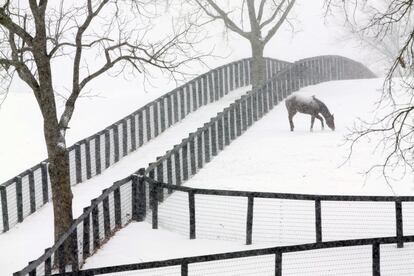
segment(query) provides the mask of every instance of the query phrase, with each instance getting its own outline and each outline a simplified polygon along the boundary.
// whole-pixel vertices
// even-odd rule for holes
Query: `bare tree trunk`
[[[68,155],[66,148],[63,148],[57,143],[46,140],[48,145],[49,157],[49,171],[52,187],[52,195],[54,214],[54,226],[55,242],[63,234],[65,233],[71,224],[73,219],[72,210],[72,195],[70,183],[70,177]]]
[[[49,171],[52,189],[52,194],[54,209],[54,225],[55,243],[62,234],[66,232],[73,220],[72,211],[72,195],[69,176],[69,168],[65,137],[65,130],[60,127],[57,117],[55,98],[54,93],[50,58],[47,53],[47,39],[45,23],[41,16],[36,22],[36,28],[37,32],[33,42],[33,55],[38,69],[39,91],[38,101],[42,114],[44,122],[44,133],[49,159]]]
[[[252,89],[254,90],[260,87],[263,82],[264,82],[265,78],[265,60],[263,55],[264,49],[264,45],[261,45],[263,44],[252,41],[251,40],[252,56],[251,72],[252,84]]]

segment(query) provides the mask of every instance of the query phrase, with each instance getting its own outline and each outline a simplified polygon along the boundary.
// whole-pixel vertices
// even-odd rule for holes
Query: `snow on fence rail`
[[[192,227],[186,228],[186,224],[175,223],[177,231],[188,231],[191,238],[195,236],[196,221],[201,221],[201,217],[195,220],[195,214],[199,207],[194,208],[199,196],[206,196],[200,193],[201,189],[195,189],[199,194],[180,191],[188,188],[180,187],[183,182],[193,175],[229,144],[247,130],[247,128],[262,117],[284,98],[301,87],[329,80],[361,78],[369,78],[374,76],[370,71],[357,62],[339,56],[323,56],[298,61],[276,74],[259,89],[248,93],[237,100],[198,130],[173,148],[146,169],[140,169],[134,174],[122,180],[115,182],[113,186],[103,191],[103,195],[92,201],[91,206],[85,209],[83,214],[78,218],[52,248],[48,248],[40,258],[32,262],[26,267],[14,275],[51,275],[52,270],[60,273],[79,270],[85,259],[89,256],[120,228],[132,220],[141,221],[150,216],[153,223],[158,221],[162,224],[163,216],[162,212],[189,212],[190,216],[186,218],[182,214],[172,219],[183,218]],[[248,219],[245,225],[253,233],[249,241],[255,241],[253,225],[248,222],[253,219],[253,205],[252,196],[247,196],[247,205]],[[64,262],[63,253],[63,246],[66,242],[72,245],[72,255],[70,264]],[[180,193],[185,195],[176,205],[171,204],[168,209],[163,205],[173,201]],[[245,209],[238,208],[239,201],[231,210],[239,213],[241,218],[246,216]],[[167,182],[173,185],[164,184],[163,193],[158,192],[158,188],[152,182]],[[315,214],[321,214],[318,210],[320,201],[315,201],[314,206]],[[228,193],[224,191],[213,191],[214,198],[221,197],[220,193]],[[225,234],[229,237],[236,235],[230,231]],[[321,241],[322,237],[315,234],[316,241]],[[400,231],[396,236],[405,238]],[[246,232],[243,227],[242,236]],[[319,229],[312,233],[320,233]],[[234,213],[229,217],[233,219]],[[161,201],[165,202],[159,206]]]
[[[76,143],[67,149],[70,167],[70,180],[72,185],[80,183],[97,175],[145,143],[153,139],[170,127],[184,118],[190,113],[195,111],[200,107],[219,100],[230,92],[238,88],[250,85],[250,59],[243,59],[214,69],[202,75],[147,104],[131,114],[95,134]],[[0,233],[8,230],[48,202],[51,198],[51,189],[48,171],[48,160],[42,162],[0,185]],[[290,64],[289,62],[266,58],[266,74],[269,78]]]

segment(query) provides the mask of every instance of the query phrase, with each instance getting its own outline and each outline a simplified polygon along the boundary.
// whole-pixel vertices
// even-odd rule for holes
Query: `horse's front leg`
[[[324,131],[324,123],[323,118],[319,115],[315,115],[316,118],[320,120],[321,124],[322,131],[323,129]]]
[[[311,125],[310,130],[312,133],[314,124],[315,118],[315,116],[311,115]]]

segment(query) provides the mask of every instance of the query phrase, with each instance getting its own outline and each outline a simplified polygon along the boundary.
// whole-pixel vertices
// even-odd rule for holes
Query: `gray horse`
[[[321,114],[325,119],[326,123],[330,129],[335,130],[334,115],[330,113],[326,105],[321,101],[314,96],[308,97],[310,96],[306,96],[294,94],[286,98],[285,104],[288,111],[288,114],[291,131],[294,131],[293,116],[298,112],[303,113],[311,115],[311,126],[310,130],[313,131],[313,127],[315,118],[319,119],[321,123],[322,129],[324,129],[324,123],[323,118],[318,114]]]

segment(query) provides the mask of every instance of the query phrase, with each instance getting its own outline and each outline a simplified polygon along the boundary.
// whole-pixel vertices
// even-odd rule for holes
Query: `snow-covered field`
[[[1,183],[42,161],[47,156],[42,129],[43,125],[42,118],[34,96],[29,93],[10,93],[6,101],[2,104],[0,112],[0,124],[2,131],[0,138],[0,145],[10,145],[1,148],[0,155],[0,162],[2,168],[0,172],[0,183]],[[68,146],[103,129],[111,124],[135,111],[149,102],[166,93],[168,90],[157,90],[150,93],[139,92],[131,90],[117,91],[113,93],[103,92],[102,93],[96,92],[96,95],[90,98],[80,98],[76,106],[76,111],[72,120],[69,131],[67,133],[67,144]]]
[[[321,131],[317,120],[314,133],[309,133],[310,117],[300,114],[295,117],[296,132],[290,133],[285,108],[283,103],[257,123],[216,158],[186,184],[195,187],[280,192],[338,194],[391,194],[380,174],[375,174],[367,179],[361,173],[377,160],[372,151],[374,144],[367,142],[361,145],[351,161],[340,167],[347,155],[347,148],[341,146],[346,129],[359,116],[372,116],[373,102],[378,98],[382,80],[332,81],[331,82],[305,88],[300,93],[316,95],[325,102],[335,115],[337,129],[334,133],[329,130]],[[94,256],[87,260],[86,268],[221,252],[274,245],[264,243],[247,247],[238,241],[189,240],[184,236],[163,230],[152,231],[147,223],[132,223],[121,231]],[[13,88],[0,108],[0,184],[45,158],[46,154],[43,138],[41,116],[33,96],[23,87]],[[95,82],[90,95],[79,100],[68,132],[67,143],[69,145],[100,130],[175,87],[175,83],[161,84],[163,78],[155,75],[156,88],[150,88],[150,93],[143,92],[142,79],[136,79],[132,82],[105,77]],[[289,61],[324,54],[337,54],[363,61],[367,52],[357,50],[350,44],[337,42],[341,37],[336,27],[324,25],[322,0],[318,4],[313,1],[299,1],[293,17],[299,18],[300,22],[294,33],[286,25],[265,50],[265,55]],[[74,196],[74,215],[78,216],[84,207],[105,188],[139,168],[144,167],[180,141],[237,97],[235,92],[228,99],[201,109],[161,135],[99,176],[73,188]],[[53,240],[52,207],[48,204],[8,232],[0,235],[0,275],[8,275],[25,266],[27,262],[40,256],[45,248],[51,245]],[[208,41],[216,46],[214,53],[226,58],[218,59],[211,58],[206,62],[212,68],[250,55],[249,44],[235,35],[226,36],[222,30],[222,25],[215,25],[211,30],[211,37],[217,42]],[[394,186],[398,194],[413,194],[411,180],[408,176],[407,181]],[[191,73],[198,74],[208,69],[187,68]],[[60,82],[65,68],[59,68],[63,71],[55,79]],[[242,267],[236,262],[234,267]],[[237,268],[233,275],[238,275]]]
[[[182,139],[186,138],[190,132],[194,131],[229,105],[246,92],[249,87],[233,91],[224,97],[219,101],[200,108],[195,112],[189,115],[180,122],[168,129],[163,133],[124,158],[106,170],[102,174],[71,188],[74,196],[73,203],[74,217],[78,217],[82,212],[84,207],[88,207],[92,199],[97,197],[101,194],[102,190],[112,185],[112,183],[125,177],[131,174],[140,168],[145,167],[157,157],[162,155],[176,144],[180,143]],[[6,233],[0,234],[0,263],[1,271],[0,275],[7,275],[27,265],[27,262],[37,258],[43,253],[43,250],[53,244],[53,212],[52,205],[49,203],[32,215],[26,218],[23,223],[18,224]]]
[[[308,115],[298,114],[294,119],[296,127],[295,132],[290,132],[286,110],[283,102],[236,140],[185,184],[192,187],[275,192],[321,194],[366,194],[389,195],[391,191],[379,173],[366,178],[361,172],[378,160],[378,155],[373,155],[374,141],[366,141],[361,144],[349,162],[341,166],[348,154],[348,147],[343,145],[343,135],[347,134],[347,127],[352,126],[358,117],[370,119],[375,112],[374,103],[379,98],[382,79],[367,80],[335,81],[305,88],[297,92],[306,95],[315,95],[327,104],[336,119],[336,131],[320,130],[319,122],[316,122],[314,132],[309,131],[310,119]],[[224,238],[205,235],[203,239],[183,242],[176,246],[177,241],[188,237],[184,229],[184,235],[170,240],[172,234],[164,230],[148,231],[149,226],[142,223],[134,223],[121,231],[94,256],[87,260],[85,268],[97,267],[185,256],[191,256],[223,251],[214,240]],[[380,235],[385,232],[384,236],[393,235],[395,230],[393,204],[387,207],[384,203],[386,213],[379,207],[364,215],[362,220],[358,220],[358,216],[352,218],[352,208],[345,212],[343,221],[338,225],[334,218],[338,213],[334,211],[333,224],[327,226],[327,240],[334,240],[340,238],[340,234],[348,235],[343,238],[357,238]],[[169,217],[168,206],[178,199],[180,193],[174,193],[159,208],[159,223],[161,228],[177,231],[187,228],[188,218],[184,214],[175,227],[168,224]],[[276,243],[258,243],[251,247],[242,246],[244,235],[244,219],[231,226],[240,230],[233,233],[237,237],[224,242],[228,251],[249,248],[270,246]],[[210,201],[210,215],[222,207],[221,215],[225,216],[226,210],[239,205],[241,216],[245,216],[245,204],[224,203],[220,205],[214,201]],[[309,235],[309,240],[301,233],[298,238],[297,233],[285,234],[284,242],[288,244],[313,242],[314,234],[313,229]],[[413,194],[410,181],[394,184],[394,189],[400,194]],[[362,232],[352,231],[348,228],[363,222],[368,223]],[[362,256],[354,258],[355,263],[359,263],[362,275],[366,263],[359,260]],[[293,221],[292,227],[299,225],[306,226],[303,221]],[[234,222],[239,213],[233,213],[230,224]],[[220,236],[226,229],[218,229],[215,235]],[[311,201],[310,214],[314,218],[313,210],[314,206]],[[366,251],[350,251],[349,256]],[[384,219],[383,223],[378,229],[378,221]],[[293,215],[298,214],[297,208],[293,208]],[[128,252],[128,254],[114,254],[114,252]],[[154,243],[159,252],[154,254]],[[411,255],[413,247],[406,248]],[[202,244],[208,244],[203,250]],[[325,256],[329,260],[330,252]],[[224,228],[230,225],[223,223]],[[314,227],[312,220],[310,228]],[[242,239],[237,239],[239,233]],[[253,241],[255,236],[253,228]]]
[[[380,152],[374,153],[377,142],[374,136],[371,140],[366,139],[356,146],[350,160],[346,162],[349,152],[349,144],[345,144],[344,136],[349,134],[349,130],[359,119],[371,119],[385,110],[376,111],[375,104],[380,96],[383,83],[382,79],[367,80],[333,81],[301,89],[298,93],[305,95],[314,95],[325,103],[334,115],[335,119],[336,130],[332,131],[327,127],[322,132],[319,120],[315,120],[314,131],[310,132],[310,116],[298,113],[294,116],[295,132],[290,132],[287,112],[283,102],[228,147],[191,180],[188,185],[206,188],[233,189],[255,191],[320,194],[393,195],[380,171],[376,171],[367,176],[363,173],[373,165],[378,164],[384,156]],[[391,183],[394,189],[398,195],[409,195],[414,194],[413,175],[407,175],[404,180]]]

